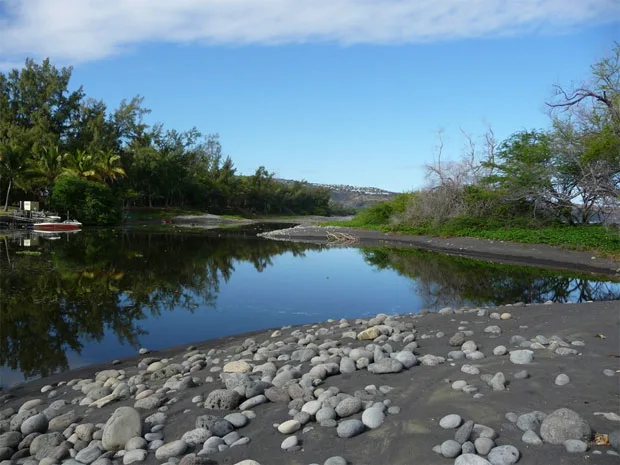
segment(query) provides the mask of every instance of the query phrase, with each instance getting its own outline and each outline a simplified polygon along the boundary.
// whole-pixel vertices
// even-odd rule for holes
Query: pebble
[[[277,429],[280,433],[285,434],[291,434],[297,431],[301,428],[301,424],[298,421],[294,420],[289,420],[280,424]]]
[[[126,452],[123,457],[123,465],[129,465],[135,462],[140,462],[145,460],[147,456],[147,451],[142,449],[135,449]]]
[[[449,414],[440,419],[439,424],[441,428],[446,429],[453,429],[458,427],[461,425],[462,419],[460,415],[454,414]]]
[[[492,448],[487,457],[488,461],[493,465],[513,465],[519,460],[520,456],[518,449],[511,445],[503,445]]]
[[[364,424],[359,420],[353,419],[343,421],[338,425],[337,430],[337,435],[342,438],[348,438],[353,437],[358,435],[364,431]]]
[[[376,429],[382,424],[385,419],[385,415],[382,409],[373,407],[368,409],[363,412],[362,417],[362,423],[370,429]]]
[[[587,451],[588,445],[584,442],[580,440],[573,439],[569,439],[564,442],[564,446],[567,452],[572,453],[582,453]]]
[[[156,450],[155,455],[158,460],[163,461],[181,455],[185,452],[187,448],[187,444],[182,440],[176,440],[169,443],[163,445]]]
[[[445,440],[441,445],[441,452],[444,457],[449,458],[454,458],[461,454],[461,444],[454,440]]]
[[[535,432],[531,430],[526,430],[522,437],[522,441],[527,444],[530,445],[542,445],[543,443],[542,439]]]
[[[562,386],[570,383],[570,378],[565,374],[559,374],[555,379],[555,384],[559,386]]]
[[[347,465],[347,460],[340,456],[334,456],[329,458],[322,464],[325,465]]]
[[[490,438],[480,437],[475,440],[474,443],[475,448],[478,454],[483,455],[487,455],[495,445],[494,441]]]
[[[507,349],[505,346],[501,345],[496,347],[493,350],[493,354],[497,356],[501,356],[506,354],[507,353]]]
[[[518,350],[510,352],[510,361],[515,364],[527,364],[532,363],[533,359],[533,351],[529,350]]]
[[[493,465],[489,461],[477,455],[473,454],[463,454],[456,458],[453,465]]]
[[[281,449],[286,450],[296,447],[298,445],[299,441],[298,437],[293,435],[294,436],[290,436],[283,440],[281,444]]]

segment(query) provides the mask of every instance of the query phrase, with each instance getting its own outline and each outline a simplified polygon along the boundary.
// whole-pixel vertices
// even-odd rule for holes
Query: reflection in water
[[[620,284],[593,281],[583,276],[525,267],[507,266],[419,251],[384,249],[332,249],[323,251],[322,246],[256,239],[254,230],[232,229],[200,234],[174,234],[105,230],[85,231],[71,236],[43,237],[27,235],[12,239],[0,238],[0,374],[4,366],[27,377],[44,376],[75,366],[75,361],[67,358],[92,351],[86,363],[104,361],[138,348],[139,342],[150,336],[143,328],[153,331],[153,322],[166,321],[166,337],[152,342],[161,347],[191,342],[208,333],[209,337],[294,323],[306,323],[323,318],[353,317],[395,309],[409,311],[446,306],[551,301],[620,299]],[[362,262],[384,271],[379,276]],[[99,354],[92,354],[93,347],[105,347]]]
[[[46,376],[69,367],[66,355],[67,349],[80,353],[85,342],[101,341],[106,330],[112,330],[120,344],[136,347],[142,331],[137,322],[174,309],[181,309],[191,312],[200,305],[215,305],[220,282],[229,280],[238,261],[250,262],[259,273],[272,264],[272,257],[287,252],[297,256],[318,246],[244,239],[241,232],[222,238],[216,236],[150,234],[106,230],[61,237],[18,237],[13,244],[4,237],[0,263],[0,365],[20,370],[26,377]]]
[[[399,275],[414,279],[414,291],[422,300],[426,308],[435,309],[447,306],[484,305],[498,305],[518,302],[535,303],[550,301],[561,303],[609,300],[620,300],[620,284],[607,281],[594,281],[592,275],[555,271],[523,266],[505,265],[466,258],[455,257],[421,250],[378,248],[365,248],[362,252],[367,263],[379,269],[394,269]]]

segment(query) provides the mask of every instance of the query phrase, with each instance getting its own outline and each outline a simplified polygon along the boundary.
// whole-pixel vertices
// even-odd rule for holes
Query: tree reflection
[[[421,298],[425,307],[434,309],[450,305],[495,305],[519,302],[532,303],[550,301],[562,303],[620,299],[620,282],[598,281],[593,276],[567,272],[559,272],[531,267],[496,264],[473,259],[456,257],[426,251],[383,248],[367,248],[362,251],[366,262],[380,269],[393,269],[401,275],[415,280],[415,291]]]
[[[191,312],[202,305],[213,306],[217,298],[220,282],[229,280],[238,262],[249,262],[260,272],[272,265],[271,257],[285,253],[302,256],[306,250],[320,248],[312,245],[250,239],[238,234],[224,237],[196,235],[158,234],[104,230],[83,232],[56,241],[40,240],[38,246],[24,249],[6,240],[0,241],[0,299],[0,364],[22,372],[26,377],[45,376],[70,368],[65,354],[69,349],[79,353],[86,342],[103,340],[105,330],[111,330],[121,343],[137,348],[139,336],[144,334],[138,321],[175,309],[183,309]],[[24,250],[39,250],[40,255],[23,254]]]

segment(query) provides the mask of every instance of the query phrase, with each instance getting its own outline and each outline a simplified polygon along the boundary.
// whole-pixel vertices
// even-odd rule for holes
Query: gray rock
[[[240,404],[238,407],[241,410],[248,410],[265,403],[268,401],[267,397],[264,395],[260,395],[253,397]]]
[[[128,451],[139,449],[145,449],[147,446],[147,440],[141,437],[135,437],[133,438],[132,438],[127,442],[125,446],[125,450]]]
[[[184,433],[181,439],[190,447],[194,447],[198,445],[202,445],[212,434],[209,430],[202,428],[198,428],[191,430]]]
[[[148,410],[152,410],[160,407],[164,403],[165,399],[162,395],[154,394],[150,396],[137,400],[134,405],[134,409]]]
[[[506,383],[506,379],[503,373],[501,372],[497,372],[490,381],[489,384],[495,392],[496,391],[502,391],[506,390],[505,383]]]
[[[12,464],[12,462],[8,460],[13,456],[14,452],[12,448],[6,447],[0,447],[0,461],[7,461],[9,465]]]
[[[474,443],[475,448],[478,454],[483,455],[488,455],[491,450],[495,447],[495,443],[492,439],[488,438],[481,437],[476,439]]]
[[[364,411],[362,415],[362,423],[370,429],[375,429],[379,427],[383,423],[385,419],[385,415],[382,408],[372,407]]]
[[[352,415],[359,412],[362,408],[362,403],[360,399],[356,397],[349,397],[342,400],[335,408],[335,410],[339,417],[344,418]]]
[[[464,454],[475,454],[476,450],[474,445],[471,441],[467,441],[461,445],[461,453]]]
[[[249,421],[248,417],[245,415],[241,413],[231,413],[233,414],[226,415],[223,419],[229,422],[236,428],[240,428],[245,426]]]
[[[487,457],[488,461],[493,465],[513,465],[518,461],[520,457],[520,453],[514,446],[510,445],[504,445],[495,447],[490,451]]]
[[[15,448],[22,440],[22,433],[15,431],[10,431],[0,435],[0,447]]]
[[[234,426],[226,420],[222,419],[217,419],[209,430],[216,436],[222,437],[234,430]]]
[[[204,408],[215,410],[232,410],[238,407],[241,402],[241,395],[237,391],[224,389],[218,389],[211,392],[208,396],[204,404]]]
[[[531,430],[526,430],[522,437],[522,441],[527,444],[530,445],[542,445],[543,443],[542,439],[535,432]]]
[[[79,451],[75,457],[76,460],[84,464],[89,465],[96,460],[102,455],[103,451],[96,445],[91,445]]]
[[[91,423],[83,424],[76,426],[75,433],[79,439],[88,442],[90,442],[95,431],[95,425]]]
[[[555,379],[555,384],[559,386],[562,386],[567,384],[570,383],[570,378],[565,374],[559,374]]]
[[[272,402],[276,403],[280,402],[284,403],[288,403],[291,399],[286,388],[280,388],[274,386],[264,390],[264,396]]]
[[[569,439],[575,439],[588,441],[592,436],[592,431],[589,424],[580,416],[575,412],[569,409],[563,408],[555,411],[546,417],[542,422],[540,430],[540,435],[545,442],[558,445]]]
[[[402,363],[395,359],[389,358],[384,358],[368,365],[367,370],[372,373],[376,374],[380,374],[397,373],[402,371],[404,367],[403,367]]]
[[[75,411],[72,410],[64,414],[56,416],[49,421],[48,430],[53,431],[60,431],[66,429],[70,425],[75,422],[79,421],[79,417]]]
[[[494,429],[484,425],[478,424],[474,424],[472,432],[472,437],[476,439],[479,438],[487,438],[494,439],[498,436]]]
[[[515,364],[527,364],[532,363],[533,359],[533,351],[529,350],[516,350],[510,352],[510,361]]]
[[[449,345],[453,347],[458,347],[462,346],[466,339],[466,337],[464,333],[459,331],[460,332],[457,332],[451,337],[449,341]]]
[[[439,424],[441,428],[446,429],[453,429],[458,427],[461,425],[462,419],[459,415],[455,414],[449,414],[440,419]]]
[[[54,432],[37,436],[32,442],[29,449],[30,455],[40,460],[47,456],[49,456],[52,452],[58,446],[64,441],[64,437],[59,432]]]
[[[130,407],[118,407],[108,420],[103,430],[102,443],[104,449],[112,451],[124,448],[126,443],[134,437],[142,435],[142,423],[138,411]]]
[[[391,356],[402,364],[407,369],[417,365],[418,362],[416,356],[410,351],[403,350],[399,352],[393,353]]]
[[[519,380],[526,379],[529,377],[529,373],[525,370],[522,370],[513,374],[513,378]]]
[[[167,460],[173,457],[177,457],[185,452],[187,448],[187,444],[182,440],[177,440],[163,445],[157,449],[155,453],[156,459],[162,461]]]
[[[316,421],[320,423],[326,420],[331,420],[336,419],[337,415],[335,409],[330,406],[324,406],[326,407],[322,407],[319,411],[317,411],[315,415]],[[303,413],[308,413],[306,412],[300,412]]]
[[[456,458],[453,465],[491,465],[491,463],[485,459],[477,455],[473,454],[463,454]]]
[[[135,449],[128,451],[124,454],[123,459],[123,465],[129,465],[136,462],[140,462],[145,460],[147,456],[147,451],[142,449]]]
[[[582,453],[587,451],[588,447],[587,443],[580,440],[572,439],[564,441],[564,446],[567,452],[572,453]]]
[[[347,461],[342,457],[338,456],[334,456],[329,458],[322,464],[325,465],[347,465]]]
[[[496,336],[501,334],[502,333],[502,329],[498,326],[496,325],[492,325],[494,326],[489,326],[484,329],[484,332],[488,334],[494,335]]]
[[[343,357],[340,361],[340,372],[343,373],[351,373],[356,371],[356,365],[355,361],[351,358],[347,357]]]
[[[458,429],[455,434],[455,439],[459,444],[463,444],[468,441],[473,430],[474,422],[470,420],[466,422],[461,426]]]
[[[360,420],[354,419],[345,420],[340,423],[337,428],[337,435],[341,438],[350,438],[356,436],[360,434],[364,431],[364,424]]]
[[[28,410],[21,410],[15,415],[11,418],[10,425],[10,431],[19,431],[23,423],[29,418],[38,414],[38,411],[34,409]]]
[[[493,350],[493,354],[497,356],[501,356],[506,354],[507,353],[507,349],[505,346],[501,345],[496,347]]]
[[[281,449],[286,450],[288,450],[294,448],[299,445],[299,441],[298,437],[293,435],[294,436],[290,436],[283,440],[281,444]]]
[[[608,437],[609,443],[610,441],[611,446],[620,451],[620,429],[613,431],[609,433]]]
[[[461,444],[453,440],[445,440],[441,445],[441,452],[444,457],[448,458],[452,458],[456,457],[461,454]]]
[[[236,431],[233,431],[221,438],[223,439],[225,444],[229,446],[230,446],[236,442],[241,438],[240,434]]]
[[[277,429],[280,433],[285,434],[290,434],[294,433],[300,429],[301,425],[298,421],[294,420],[289,420],[280,424]]]
[[[541,422],[548,416],[544,413],[539,411],[533,411],[519,416],[516,423],[518,428],[522,431],[527,431],[529,430],[536,431],[539,429]]]

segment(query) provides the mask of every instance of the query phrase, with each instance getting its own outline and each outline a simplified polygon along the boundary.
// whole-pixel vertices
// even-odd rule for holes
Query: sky
[[[313,182],[372,186],[398,192],[421,188],[425,182],[424,165],[436,157],[440,131],[444,142],[443,159],[459,159],[466,143],[462,133],[469,134],[482,154],[481,137],[490,126],[499,142],[518,130],[549,127],[546,103],[552,99],[555,83],[568,87],[589,79],[591,65],[610,54],[615,40],[620,40],[620,2],[613,0],[227,0],[0,0],[0,72],[21,66],[28,56],[40,61],[48,56],[56,66],[73,66],[72,87],[82,85],[88,96],[104,100],[111,108],[139,93],[152,112],[146,121],[181,130],[197,127],[203,134],[219,133],[224,153],[231,156],[240,174],[250,174],[261,164],[279,177]]]

